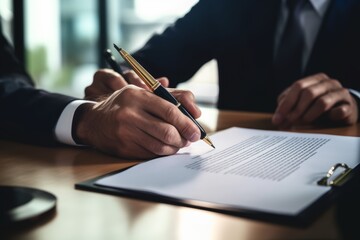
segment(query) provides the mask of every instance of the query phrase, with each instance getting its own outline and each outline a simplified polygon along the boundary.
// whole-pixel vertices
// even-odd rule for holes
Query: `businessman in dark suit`
[[[300,122],[310,123],[322,120],[336,124],[352,124],[358,121],[360,81],[360,1],[354,0],[200,0],[185,16],[179,19],[161,34],[156,34],[138,51],[132,54],[150,73],[157,77],[164,76],[168,77],[171,87],[175,87],[178,83],[188,80],[203,64],[213,59],[217,60],[219,76],[219,91],[218,108],[225,109],[251,111],[274,112],[273,123],[281,127],[287,127]],[[102,81],[100,75],[98,82]]]
[[[174,153],[191,142],[199,140],[200,134],[198,127],[172,104],[136,86],[122,87],[126,84],[118,81],[114,85],[119,90],[97,102],[91,101],[86,101],[69,96],[53,93],[36,88],[33,81],[15,55],[11,46],[0,31],[0,138],[9,139],[45,145],[56,145],[60,143],[71,145],[86,145],[117,156],[129,158],[142,158],[146,159],[161,155],[168,155]],[[195,117],[199,117],[200,113],[194,102],[191,92],[181,91],[172,92]],[[155,104],[158,108],[152,108]]]

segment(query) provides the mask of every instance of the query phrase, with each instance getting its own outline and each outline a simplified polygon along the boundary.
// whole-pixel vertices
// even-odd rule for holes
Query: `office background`
[[[98,68],[106,66],[102,54],[104,48],[110,48],[117,59],[121,59],[112,47],[113,42],[130,52],[142,46],[149,37],[156,32],[160,32],[177,18],[185,14],[198,0],[64,0],[1,0],[0,5],[1,23],[7,37],[13,43],[17,54],[33,77],[38,87],[55,92],[63,93],[82,98],[84,87],[90,84],[94,73]],[[212,61],[207,64],[189,81],[177,87],[185,89],[191,89],[194,93],[199,104],[212,106],[216,104],[218,92],[216,62]]]

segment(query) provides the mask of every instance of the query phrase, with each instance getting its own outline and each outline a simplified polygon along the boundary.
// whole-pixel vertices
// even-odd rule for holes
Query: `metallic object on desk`
[[[54,195],[48,192],[41,190],[33,188],[13,186],[0,186],[0,226],[8,226],[20,223],[23,223],[39,219],[48,214],[54,211],[56,207],[56,203],[57,199]]]

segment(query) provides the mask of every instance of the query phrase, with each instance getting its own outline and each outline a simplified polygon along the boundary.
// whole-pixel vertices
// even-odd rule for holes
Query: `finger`
[[[104,98],[102,97],[108,95],[104,93],[108,92],[108,89],[102,84],[94,84],[94,83],[91,85],[86,87],[84,91],[85,94],[84,99],[89,100],[101,101]]]
[[[98,82],[99,84],[103,84],[105,88],[106,88],[110,91],[108,92],[113,92],[127,85],[128,85],[124,78],[118,73],[110,69],[101,69],[94,74],[94,82]]]
[[[123,157],[129,159],[148,159],[153,158],[158,156],[158,155],[150,151],[144,147],[144,142],[139,141],[139,138],[148,140],[143,135],[142,137],[143,132],[137,129],[129,128],[124,128],[114,129],[113,128],[113,132],[119,132],[118,136],[113,137],[113,139],[107,144],[98,143],[97,146],[98,149],[116,156]]]
[[[164,122],[163,119],[157,117],[153,115],[153,111],[149,112],[143,112],[137,116],[132,118],[134,119],[133,123],[135,123],[136,127],[140,129],[148,134],[154,138],[158,140],[157,144],[153,143],[152,149],[156,149],[159,151],[155,152],[158,154],[161,146],[169,148],[170,147],[181,148],[187,145],[187,139],[183,138],[175,126],[167,122]]]
[[[119,89],[127,85],[127,84],[123,77],[114,71],[109,69],[100,69],[94,74],[93,81],[91,85],[85,88],[85,99],[97,99],[101,96],[110,94]]]
[[[146,110],[151,114],[161,119],[166,122],[175,127],[182,137],[189,141],[194,142],[200,139],[200,131],[198,127],[191,121],[189,117],[185,116],[176,106],[169,102],[154,95],[153,96],[152,103],[147,105]],[[155,108],[152,106],[156,106]],[[172,134],[167,134],[170,135]]]
[[[293,110],[288,114],[287,118],[290,123],[296,122],[307,110],[316,99],[329,92],[334,91],[337,89],[341,89],[341,85],[338,81],[334,80],[324,80],[312,85],[305,89],[300,93],[300,96],[298,102]]]
[[[280,125],[281,123],[292,109],[295,107],[298,102],[301,91],[306,88],[312,85],[324,80],[328,78],[328,76],[324,74],[320,73],[320,74],[313,75],[303,79],[299,80],[290,86],[290,87],[285,96],[281,100],[276,109],[272,120],[275,125]]]
[[[150,90],[147,86],[142,80],[133,70],[128,70],[130,71],[126,71],[124,74],[126,77],[128,81],[128,83],[132,84],[145,89]]]
[[[330,110],[328,114],[329,119],[335,122],[343,122],[346,124],[351,124],[352,122],[351,116],[353,112],[350,104],[342,104],[340,105],[335,107]]]
[[[277,98],[277,103],[279,103],[285,98],[288,93],[290,89],[289,87],[285,89]]]
[[[133,128],[130,132],[123,129],[122,133],[131,137],[126,137],[126,139],[132,139],[131,143],[124,142],[120,148],[117,154],[121,156],[129,156],[144,159],[152,158],[158,156],[166,155],[170,155],[175,153],[180,149],[171,145],[167,145],[142,130],[138,128]]]
[[[351,97],[346,95],[347,90],[345,89],[341,89],[339,90],[333,91],[326,94],[317,99],[310,107],[307,112],[302,116],[304,117],[301,118],[304,122],[309,123],[313,121],[319,117],[321,115],[328,111],[332,108],[338,105],[343,104],[350,104],[351,99],[349,98]]]
[[[107,79],[105,79],[106,81],[106,85],[111,91],[115,91],[124,87],[128,85],[128,84],[124,78],[118,73],[112,70],[109,70],[109,74]]]
[[[160,139],[152,136],[145,132],[143,132],[143,136],[141,140],[143,148],[144,148],[151,153],[159,156],[168,155],[174,154],[179,151],[179,149],[187,145],[187,141],[185,141],[185,144],[181,144],[180,146],[175,146],[172,144],[168,144],[163,141],[167,141],[166,134],[164,137],[160,137]],[[153,125],[151,129],[154,129]],[[172,143],[172,141],[169,142]]]
[[[353,96],[350,95],[350,93],[349,92],[350,97],[350,104],[339,104],[330,110],[328,114],[329,119],[336,122],[340,122],[347,125],[353,124],[357,122],[359,117],[358,105],[356,101]]]
[[[174,97],[180,102],[195,119],[199,118],[201,115],[201,111],[197,105],[196,106],[195,98],[194,94],[190,91],[183,90],[169,89],[169,90]]]

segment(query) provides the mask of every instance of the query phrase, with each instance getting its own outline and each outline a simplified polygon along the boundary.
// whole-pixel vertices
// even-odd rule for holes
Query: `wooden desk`
[[[82,240],[101,239],[108,240],[112,239],[167,240],[184,240],[199,239],[203,240],[262,239],[317,239],[339,239],[340,235],[338,226],[335,220],[335,206],[331,207],[314,222],[310,227],[303,229],[289,227],[201,210],[158,203],[149,202],[78,190],[74,189],[74,184],[100,175],[136,164],[137,162],[115,158],[90,149],[69,147],[57,148],[48,148],[28,145],[5,141],[0,141],[0,185],[17,185],[38,188],[54,193],[58,197],[57,210],[53,215],[41,221],[37,222],[8,231],[7,239],[65,240],[70,239]],[[224,111],[219,112],[213,109],[203,109],[203,115],[199,121],[206,124],[209,131],[219,130],[232,126],[265,129],[274,129],[270,122],[270,115],[264,114],[245,113]],[[354,136],[360,136],[360,124],[349,127],[316,129],[304,128],[295,131],[325,133]],[[4,233],[4,229],[0,229],[0,234]]]

